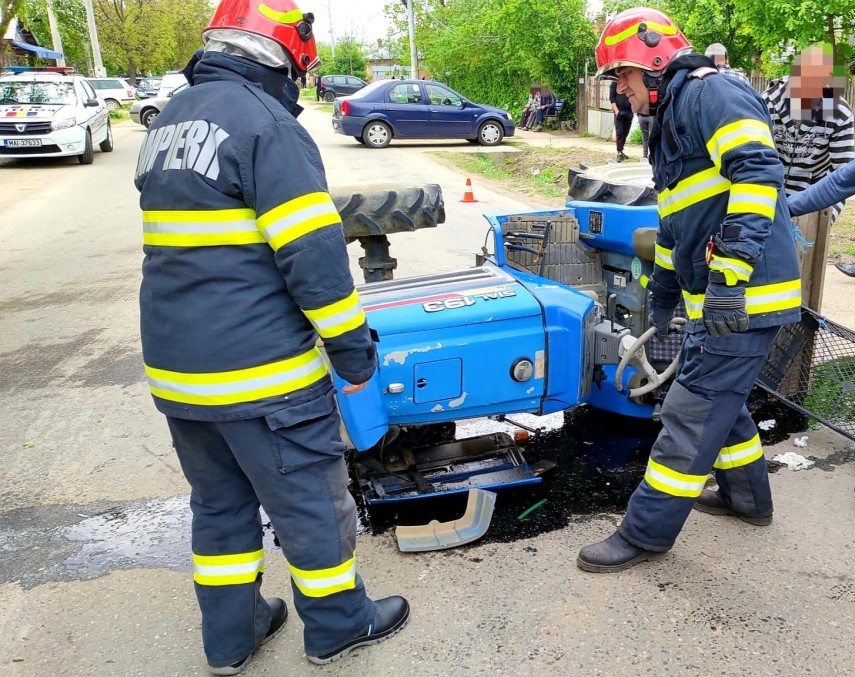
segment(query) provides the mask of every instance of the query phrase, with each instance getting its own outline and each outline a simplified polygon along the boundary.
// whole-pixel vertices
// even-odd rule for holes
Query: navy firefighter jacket
[[[283,74],[237,57],[208,52],[194,67],[190,88],[176,95],[151,127],[140,151],[135,182],[141,193],[145,256],[140,297],[142,343],[146,373],[157,408],[169,416],[198,420],[233,420],[264,416],[294,405],[310,410],[331,391],[327,365],[316,345],[320,336],[335,373],[354,385],[369,380],[375,369],[376,353],[352,278],[340,218],[327,189],[323,166],[316,145],[295,118],[297,87]]]
[[[718,73],[709,60],[696,54],[676,58],[666,69],[664,92],[651,135],[655,185],[659,193],[658,206],[660,220],[653,277],[648,287],[659,299],[676,302],[682,292],[690,319],[700,319],[710,270],[722,272],[727,285],[746,284],[746,307],[751,328],[776,326],[796,321],[800,318],[801,284],[791,222],[783,188],[784,177],[771,132],[769,113],[759,94],[748,85]]]

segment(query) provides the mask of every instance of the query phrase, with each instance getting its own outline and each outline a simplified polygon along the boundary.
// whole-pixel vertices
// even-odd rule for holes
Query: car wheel
[[[335,93],[331,91],[327,91],[323,94],[323,98],[325,102],[333,102],[336,97]]]
[[[102,152],[107,153],[112,152],[114,147],[113,140],[113,134],[109,118],[107,122],[107,127],[106,138],[100,143],[99,147]]]
[[[141,122],[145,128],[149,128],[159,114],[158,110],[153,108],[149,108],[142,111],[140,118]]]
[[[481,145],[488,146],[495,146],[502,143],[504,136],[504,131],[503,126],[499,122],[492,120],[488,120],[481,125],[478,132],[478,141]]]
[[[94,152],[91,131],[87,129],[86,134],[84,152],[77,156],[80,164],[87,165],[92,164],[94,160]]]
[[[107,107],[111,111],[120,109],[120,104],[118,101],[111,99],[106,99],[106,103]]]
[[[390,126],[384,122],[378,120],[370,122],[367,124],[363,131],[362,137],[366,145],[372,148],[385,148],[390,144],[392,137],[392,130]]]
[[[364,140],[362,136],[354,136],[354,137],[360,144],[365,145],[366,141]]]

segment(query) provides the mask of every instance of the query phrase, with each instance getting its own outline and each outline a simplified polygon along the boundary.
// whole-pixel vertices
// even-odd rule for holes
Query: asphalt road
[[[187,488],[171,449],[164,423],[147,396],[138,345],[136,297],[141,259],[140,216],[132,176],[143,131],[130,123],[116,127],[116,151],[83,168],[74,161],[0,162],[0,453],[0,673],[11,675],[204,675],[198,616],[189,570]],[[855,675],[855,496],[855,453],[848,441],[828,431],[814,431],[803,450],[790,440],[766,449],[767,457],[790,449],[821,459],[817,466],[801,472],[782,470],[771,476],[776,499],[775,523],[765,530],[731,519],[692,514],[676,547],[664,561],[607,577],[577,571],[574,561],[579,547],[610,534],[621,515],[609,512],[578,516],[561,528],[506,543],[493,542],[440,553],[401,555],[390,532],[359,537],[360,570],[373,597],[404,593],[413,604],[412,622],[400,636],[326,668],[311,667],[302,655],[301,626],[295,615],[284,633],[260,651],[247,674],[504,675]],[[436,229],[393,237],[392,254],[399,259],[399,275],[470,266],[487,230],[480,212],[525,208],[519,198],[474,182],[479,204],[460,204],[465,178],[424,155],[440,144],[401,143],[377,152],[331,132],[327,114],[309,109],[303,120],[320,144],[332,187],[388,181],[441,183],[446,195],[449,221]],[[280,556],[269,552],[264,589],[289,597],[287,568]],[[852,316],[851,282],[829,275],[841,321]],[[466,143],[441,148],[474,150]]]

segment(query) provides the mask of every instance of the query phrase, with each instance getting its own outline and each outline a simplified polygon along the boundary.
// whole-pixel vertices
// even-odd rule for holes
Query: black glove
[[[723,274],[717,271],[712,271],[709,275],[708,285],[705,296],[703,308],[703,319],[706,330],[709,335],[715,337],[727,337],[733,332],[743,332],[749,329],[749,319],[745,306],[745,284],[740,282],[732,286],[727,286]]]
[[[650,312],[649,319],[649,324],[655,326],[657,330],[657,339],[664,341],[669,332],[670,321],[672,320],[676,306],[675,305],[666,303],[658,299],[655,295],[651,295],[649,303]]]

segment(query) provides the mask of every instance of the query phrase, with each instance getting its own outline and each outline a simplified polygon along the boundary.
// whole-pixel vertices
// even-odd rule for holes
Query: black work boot
[[[378,608],[376,616],[365,632],[339,647],[327,653],[317,656],[307,655],[308,660],[315,664],[324,665],[342,658],[358,647],[373,645],[381,642],[397,633],[408,623],[410,608],[406,599],[400,596],[391,596],[374,602]]]
[[[615,532],[605,540],[582,548],[577,558],[577,565],[582,570],[595,573],[612,573],[622,571],[644,561],[653,561],[662,559],[667,553],[650,551],[634,546],[623,538],[619,532]]]
[[[845,264],[835,263],[835,267],[841,272],[850,277],[855,277],[855,263]]]
[[[768,516],[752,516],[743,514],[736,511],[724,498],[720,492],[705,489],[697,499],[694,505],[694,509],[703,512],[714,515],[726,515],[735,516],[747,523],[757,526],[767,526],[771,524],[773,520],[771,512]]]
[[[279,598],[271,597],[273,598],[264,598],[271,610],[271,619],[270,626],[264,638],[261,642],[261,646],[271,640],[285,624],[288,614],[287,607],[284,601]],[[244,658],[228,666],[215,667],[209,665],[209,671],[212,675],[223,676],[228,676],[240,674],[246,668],[250,661],[253,654],[251,653]]]

